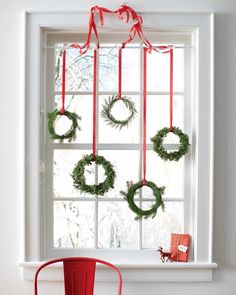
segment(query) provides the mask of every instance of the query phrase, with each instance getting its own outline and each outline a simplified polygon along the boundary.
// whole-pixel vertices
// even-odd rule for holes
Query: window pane
[[[165,211],[163,212],[161,208],[158,208],[157,215],[153,218],[143,219],[142,224],[142,248],[148,248],[157,249],[160,245],[165,249],[169,249],[170,243],[170,239],[171,233],[183,233],[184,225],[184,216],[183,212],[184,208],[183,203],[179,202],[165,202]],[[152,202],[143,202],[143,208],[146,209],[150,208]]]
[[[95,229],[94,224],[94,202],[83,202],[55,201],[54,204],[54,247],[59,248],[67,247],[72,248],[93,248],[94,246]]]
[[[121,129],[112,127],[108,123],[104,121],[100,114],[103,108],[103,105],[108,98],[108,96],[100,96],[99,99],[99,143],[138,143],[140,138],[140,104],[138,96],[132,96],[132,101],[135,102],[137,113],[134,119],[131,121],[129,126],[127,128],[126,126]],[[114,115],[117,119],[124,120],[129,116],[129,112],[125,106],[122,102],[117,102],[114,106],[112,110],[112,115]]]
[[[149,95],[147,98],[147,142],[151,142],[150,138],[156,135],[157,132],[164,127],[170,127],[170,121],[169,100],[169,96],[161,96]],[[180,128],[184,131],[184,101],[183,96],[174,96],[173,101],[173,126],[176,126]],[[171,143],[176,143],[176,138],[175,141],[168,141]]]
[[[98,244],[99,248],[120,248],[137,249],[138,245],[138,222],[134,220],[135,216],[129,209],[126,202],[99,202],[98,225]]]
[[[117,50],[114,46],[114,48],[101,48],[99,51],[99,90],[102,91],[112,91],[117,92],[118,78],[118,67],[117,54]]]
[[[158,53],[152,50],[152,53],[147,55],[147,91],[169,91],[170,87],[169,82],[170,84],[170,54],[166,54]],[[173,81],[173,87],[174,91],[184,91],[184,50],[180,49],[175,49],[173,58],[174,62],[173,68],[174,70]]]
[[[53,171],[54,178],[53,179],[53,194],[55,198],[64,197],[62,198],[73,197],[90,197],[92,196],[74,188],[73,184],[73,180],[71,174],[77,162],[82,158],[84,154],[90,154],[90,151],[78,150],[54,150]],[[94,165],[88,165],[85,170],[85,175],[87,183],[94,183],[95,179],[95,169]]]
[[[178,162],[174,161],[164,161],[153,151],[147,151],[147,180],[153,181],[158,187],[165,186],[165,192],[162,197],[171,198],[184,198],[184,158],[180,159]],[[143,189],[143,198],[152,196],[152,191],[145,186]]]
[[[139,151],[123,150],[101,150],[98,154],[103,156],[114,165],[114,167],[116,174],[116,178],[114,188],[104,195],[105,197],[114,198],[119,198],[124,196],[120,194],[120,190],[127,191],[127,181],[131,181],[136,182],[139,180],[139,161],[140,155]],[[98,169],[98,177],[100,183],[104,178],[103,169]],[[128,159],[128,164],[127,162]]]
[[[99,91],[114,91],[114,93],[117,93],[118,87],[118,50],[115,46],[113,49],[107,48],[101,48],[99,51],[100,60],[99,58]],[[122,91],[140,91],[140,53],[139,49],[132,48],[134,49],[122,49]]]
[[[124,91],[139,91],[140,89],[140,49],[125,49],[123,50],[122,59],[122,86]]]
[[[78,124],[82,130],[77,130],[76,135],[76,140],[71,142],[86,143],[92,143],[92,131],[93,109],[93,105],[92,96],[88,95],[66,95],[65,100],[65,107],[67,111],[74,112],[81,117],[81,120],[78,120]],[[62,134],[69,130],[72,122],[65,117],[60,117],[56,122],[55,127],[57,133]],[[60,110],[62,101],[60,94],[55,97],[55,108]],[[68,143],[68,140],[64,140],[63,143]],[[56,139],[55,142],[59,142]]]
[[[81,56],[78,49],[69,48],[71,49],[67,49],[66,60],[66,91],[92,91],[93,79],[93,50],[89,50],[86,54],[82,55]],[[61,91],[62,75],[62,49],[56,49],[55,52],[55,91]],[[56,46],[61,46],[64,44],[56,44]]]

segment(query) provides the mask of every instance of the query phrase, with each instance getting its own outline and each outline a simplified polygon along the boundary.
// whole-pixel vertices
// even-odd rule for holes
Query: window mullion
[[[48,250],[54,246],[54,206],[53,181],[53,168],[54,148],[52,144],[47,144],[52,142],[47,131],[45,132],[43,138],[43,145],[41,145],[41,152],[45,153],[41,155],[45,165],[44,170],[44,179],[41,179],[41,187],[42,205],[44,209],[43,214],[40,215],[43,216],[41,221],[42,233],[41,233],[43,249],[40,254],[41,258],[46,257]],[[47,130],[47,113],[55,109],[55,96],[53,95],[55,87],[55,74],[54,70],[55,58],[55,52],[54,50],[44,55],[45,61],[48,68],[45,75],[46,79],[43,80],[44,86],[43,104],[44,114],[44,121],[43,126],[45,126],[44,130]]]
[[[192,205],[194,201],[193,197],[194,193],[193,188],[193,161],[194,163],[193,151],[191,148],[190,151],[185,157],[184,162],[184,174],[185,172],[184,179],[185,180],[184,187],[184,231],[190,233],[194,238],[193,208]],[[193,128],[192,119],[193,115],[196,110],[193,109],[193,101],[189,98],[193,97],[191,92],[193,88],[191,83],[193,83],[192,78],[189,74],[187,74],[191,72],[192,64],[191,66],[192,60],[192,52],[184,49],[184,97],[183,95],[184,101],[184,129],[187,134],[189,134],[190,141],[192,144],[192,132]],[[193,250],[190,255],[192,260],[196,259]],[[186,45],[191,44],[192,41],[187,41]],[[193,244],[193,238],[192,241]]]

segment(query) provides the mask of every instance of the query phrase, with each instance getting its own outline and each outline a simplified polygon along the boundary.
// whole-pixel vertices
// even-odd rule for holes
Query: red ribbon
[[[145,46],[150,53],[153,50],[159,52],[165,53],[169,52],[170,48],[166,46],[153,47],[149,40],[145,36],[142,29],[142,25],[143,21],[142,17],[135,12],[132,8],[126,5],[121,5],[118,9],[113,11],[103,7],[97,6],[93,6],[90,11],[89,28],[86,42],[82,45],[75,43],[71,44],[70,47],[77,48],[80,50],[81,55],[86,53],[90,47],[92,31],[95,34],[97,42],[97,48],[99,48],[99,41],[98,34],[95,21],[95,13],[97,12],[99,16],[100,24],[102,27],[104,24],[104,13],[117,14],[118,19],[122,20],[124,19],[123,15],[125,14],[126,18],[126,23],[128,23],[131,17],[134,23],[130,29],[128,38],[122,43],[122,48],[123,48],[134,39],[137,34],[139,38]]]
[[[93,31],[96,37],[97,43],[97,50],[99,47],[99,41],[98,34],[94,18],[94,11],[96,8],[96,6],[91,8],[89,22],[89,30],[87,35],[87,39],[85,43],[82,46],[77,43],[74,43],[70,45],[70,47],[79,49],[81,55],[85,54],[89,49],[90,47],[92,31]],[[100,14],[99,12],[101,25],[103,25],[103,16],[101,16],[101,12]]]
[[[146,182],[146,120],[147,106],[146,108],[147,102],[147,53],[148,49],[144,47],[143,51],[144,55],[144,59],[143,82],[143,183],[145,186]]]
[[[96,122],[97,104],[97,68],[97,50],[94,50],[94,56],[93,73],[93,139],[92,141],[93,157],[95,161],[96,153],[96,133],[97,129]]]
[[[142,17],[135,12],[132,8],[126,5],[121,5],[118,9],[113,11],[103,7],[95,6],[91,8],[90,13],[89,24],[89,28],[86,42],[82,45],[80,45],[76,43],[71,44],[70,46],[74,48],[78,48],[79,49],[81,54],[85,54],[88,50],[90,47],[91,40],[90,42],[92,31],[93,31],[96,37],[97,43],[97,48],[99,48],[99,41],[98,34],[95,22],[95,12],[97,12],[98,13],[101,26],[105,25],[104,24],[104,13],[107,13],[116,14],[119,19],[122,20],[125,18],[123,16],[125,13],[126,17],[126,23],[128,23],[131,17],[133,22],[135,22],[135,23],[131,28],[129,34],[129,36],[127,40],[123,42],[122,47],[125,47],[125,45],[132,41],[136,35],[137,34],[147,48],[148,47],[150,51],[153,48],[151,44],[145,37],[142,30],[141,26],[143,22]]]
[[[173,129],[173,49],[171,49],[170,52],[170,131],[174,130]]]
[[[62,107],[60,113],[62,115],[64,115],[65,111],[65,91],[66,93],[65,86],[66,82],[65,84],[66,77],[65,79],[66,73],[66,50],[63,50],[62,59]]]
[[[119,48],[118,51],[118,98],[121,99],[122,97],[122,48]]]
[[[130,29],[128,38],[122,43],[122,48],[123,48],[134,39],[137,34],[139,38],[145,46],[150,53],[153,50],[159,52],[165,53],[169,52],[170,48],[166,46],[153,47],[149,40],[145,36],[142,29],[142,25],[143,21],[142,17],[135,12],[132,8],[126,5],[121,5],[118,9],[113,11],[103,7],[97,6],[93,6],[90,11],[89,28],[86,42],[82,46],[76,43],[70,45],[71,47],[76,48],[80,50],[81,55],[86,53],[90,47],[92,31],[95,34],[97,42],[97,48],[99,48],[99,41],[98,34],[95,21],[95,13],[97,12],[99,16],[100,24],[102,27],[104,24],[104,13],[117,14],[118,19],[122,20],[124,19],[123,15],[125,14],[126,18],[126,23],[128,23],[131,18],[134,23]]]

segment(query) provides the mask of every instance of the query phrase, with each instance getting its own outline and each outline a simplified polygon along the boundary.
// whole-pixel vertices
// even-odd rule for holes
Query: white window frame
[[[177,263],[169,265],[164,265],[157,262],[153,263],[153,255],[141,260],[134,259],[130,256],[118,261],[112,260],[125,271],[125,280],[130,281],[140,280],[137,269],[146,270],[147,276],[143,276],[142,280],[153,281],[163,280],[173,281],[180,280],[199,281],[212,280],[212,268],[217,267],[213,260],[213,196],[214,140],[214,51],[214,13],[164,13],[146,12],[141,14],[144,20],[144,30],[188,30],[194,33],[194,64],[193,82],[194,87],[192,95],[194,103],[193,108],[195,116],[193,120],[194,135],[192,140],[195,147],[194,153],[198,164],[195,168],[195,187],[193,207],[194,231],[194,262],[185,264]],[[22,168],[25,172],[25,233],[24,246],[25,252],[23,265],[25,278],[31,278],[29,270],[38,266],[34,261],[40,261],[42,254],[41,236],[45,229],[41,225],[40,209],[43,205],[40,196],[40,172],[43,168],[40,162],[40,116],[44,111],[41,107],[41,96],[45,97],[42,85],[42,79],[45,74],[45,68],[42,63],[43,58],[43,29],[63,29],[87,32],[88,12],[26,12],[26,53],[25,114],[25,121],[24,140],[25,152],[22,156]],[[101,30],[127,30],[127,25],[118,23],[114,18],[110,17],[106,22],[106,29]]]
[[[45,212],[44,217],[41,223],[46,232],[42,233],[42,243],[43,247],[42,258],[58,257],[74,255],[94,256],[104,259],[112,254],[117,258],[128,257],[132,256],[136,259],[151,257],[156,258],[156,250],[143,249],[141,244],[142,236],[142,220],[138,221],[139,225],[139,244],[138,249],[102,249],[96,248],[92,249],[62,248],[53,248],[53,209],[52,194],[53,190],[52,183],[52,171],[53,151],[58,149],[73,150],[86,150],[86,154],[91,152],[91,143],[75,143],[70,145],[62,143],[54,143],[46,132],[43,137],[41,145],[42,151],[41,153],[42,157],[41,162],[45,168],[45,174],[42,183],[46,185],[41,193],[44,201],[44,206],[41,210]],[[191,81],[189,81],[189,76],[191,79],[191,50],[192,36],[191,32],[173,32],[169,31],[153,32],[152,39],[161,44],[178,44],[186,47],[184,58],[185,70],[185,80],[187,80],[182,91],[174,91],[174,95],[179,95],[178,99],[184,99],[184,129],[187,134],[191,135],[192,131],[191,112]],[[62,92],[54,90],[54,58],[55,54],[52,48],[59,43],[73,43],[76,39],[80,44],[85,36],[78,40],[78,34],[66,32],[56,32],[48,30],[44,34],[44,42],[46,49],[44,52],[44,60],[46,57],[47,70],[47,74],[44,80],[44,88],[46,87],[47,98],[43,98],[44,119],[42,117],[42,123],[44,130],[47,130],[47,113],[55,108],[53,97]],[[183,204],[183,208],[184,232],[190,233],[193,237],[193,226],[191,223],[192,217],[191,206],[192,190],[194,185],[191,180],[192,170],[191,164],[193,155],[190,151],[184,160],[184,173],[188,180],[184,184],[184,198],[163,198],[165,202],[179,202]],[[142,143],[142,128],[140,128],[140,142],[120,144],[112,143],[99,143],[99,131],[97,138],[97,150],[101,151],[106,150],[131,150],[138,151],[140,155],[139,172],[140,180],[142,177],[142,167],[141,163]],[[106,32],[105,36],[100,34],[100,43],[117,43],[127,38],[127,34],[111,33]],[[139,90],[127,92],[123,91],[123,95],[127,95],[131,97],[136,94],[141,107],[142,105],[143,54],[140,49],[140,67],[141,73]],[[105,202],[113,201],[126,202],[122,196],[119,198],[97,198],[89,199],[85,197],[84,200],[90,202],[95,200],[95,208],[100,201]],[[147,91],[147,95],[164,95],[169,101],[169,90],[165,91]],[[97,104],[99,104],[99,95],[112,95],[113,91],[100,91],[97,85]],[[81,201],[81,197],[77,199],[76,198],[60,197],[56,201]],[[72,91],[76,95],[90,95],[92,98],[92,91]],[[165,144],[166,148],[170,150],[177,147],[173,144]],[[147,150],[152,150],[154,145],[147,143]],[[142,125],[142,115],[138,124]],[[95,242],[97,245],[97,238],[95,233]],[[99,54],[96,62],[99,64]],[[152,201],[152,199],[145,199],[145,201]],[[191,261],[193,257],[193,253],[191,253]],[[99,120],[99,116],[97,116],[97,123]],[[184,50],[182,48],[174,50]],[[190,145],[192,139],[190,135]],[[141,197],[140,202],[144,201]],[[95,219],[97,218],[97,214],[95,214]],[[95,231],[97,230],[97,226],[95,226]]]

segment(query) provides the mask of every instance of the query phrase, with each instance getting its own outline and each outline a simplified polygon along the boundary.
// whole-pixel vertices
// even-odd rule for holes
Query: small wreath
[[[81,117],[77,115],[78,114],[72,112],[66,111],[62,114],[57,110],[52,111],[54,112],[48,113],[48,128],[50,135],[53,140],[57,139],[61,142],[59,143],[63,142],[64,139],[68,139],[69,143],[70,142],[76,138],[76,131],[77,127],[80,131],[81,129],[79,125],[77,120],[81,120]],[[54,123],[58,116],[65,116],[70,120],[72,121],[72,124],[69,130],[64,133],[65,134],[60,135],[55,132],[55,128]]]
[[[135,103],[131,101],[131,99],[126,97],[122,97],[120,100],[118,96],[116,96],[112,95],[114,96],[108,98],[108,100],[105,100],[105,104],[103,106],[103,110],[101,111],[101,115],[110,126],[121,129],[121,128],[125,126],[129,127],[128,126],[133,119],[134,119],[137,112],[136,108],[135,107]],[[130,112],[129,116],[124,120],[119,120],[114,117],[111,112],[114,106],[118,101],[122,101]]]
[[[171,131],[170,129],[166,127],[162,129],[152,138],[151,139],[154,145],[153,146],[153,150],[158,153],[160,157],[164,160],[177,161],[189,151],[189,145],[190,147],[188,136],[182,132],[182,130],[177,127],[173,127]],[[169,152],[163,147],[163,143],[164,139],[170,131],[171,132],[172,132],[179,137],[180,145],[179,150],[177,151]]]
[[[136,215],[135,219],[138,220],[142,218],[143,217],[146,219],[150,217],[154,218],[157,212],[157,209],[161,206],[164,211],[164,203],[162,199],[162,196],[164,192],[165,188],[166,187],[162,187],[158,188],[154,182],[148,181],[147,180],[145,184],[143,181],[141,181],[134,184],[132,183],[128,186],[128,190],[127,192],[121,191],[121,194],[124,195],[126,200],[127,200],[129,207]],[[137,192],[137,190],[144,186],[146,186],[151,188],[153,192],[153,194],[156,200],[156,202],[152,205],[150,209],[146,210],[144,210],[140,208],[136,205],[134,201],[134,197]]]
[[[81,190],[81,191],[89,193],[95,195],[104,195],[104,193],[108,192],[110,188],[114,188],[114,183],[116,175],[116,174],[113,168],[113,165],[102,156],[98,156],[98,155],[94,158],[93,154],[89,155],[84,155],[82,159],[77,163],[71,175],[74,181],[74,187]],[[105,171],[106,178],[103,182],[98,184],[99,185],[90,185],[86,184],[86,181],[84,173],[85,173],[85,166],[93,164],[91,163],[94,162],[98,165],[102,165]]]

